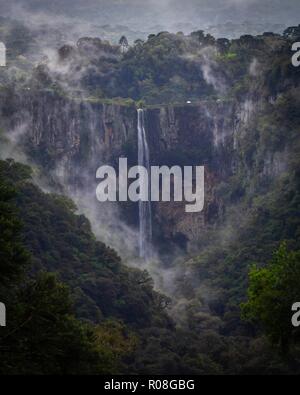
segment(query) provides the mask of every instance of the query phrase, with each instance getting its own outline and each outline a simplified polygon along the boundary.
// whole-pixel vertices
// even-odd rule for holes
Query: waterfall
[[[150,192],[150,181],[149,183],[149,198],[147,202],[139,201],[139,249],[140,257],[147,260],[151,258],[152,227],[151,207]],[[150,160],[149,149],[146,135],[145,126],[144,110],[138,108],[138,165],[144,167],[148,170],[148,174],[150,174]],[[144,180],[140,179],[140,186],[142,187],[142,181]]]

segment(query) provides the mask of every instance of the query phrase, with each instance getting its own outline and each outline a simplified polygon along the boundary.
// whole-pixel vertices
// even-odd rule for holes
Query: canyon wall
[[[134,104],[125,105],[67,98],[52,91],[41,91],[35,92],[25,91],[17,95],[11,95],[8,99],[1,96],[2,126],[25,145],[29,158],[52,175],[54,181],[66,186],[67,192],[73,196],[80,191],[89,190],[94,199],[96,185],[95,174],[98,167],[103,164],[110,164],[117,167],[119,157],[123,156],[127,157],[130,165],[137,165],[137,113]],[[205,101],[182,105],[151,107],[146,109],[145,123],[150,152],[151,165],[205,166],[205,207],[203,212],[196,214],[185,213],[184,203],[153,203],[154,240],[165,246],[175,244],[185,249],[190,241],[195,241],[201,237],[201,232],[206,225],[221,218],[224,208],[221,200],[215,192],[219,183],[225,181],[235,172],[236,150],[239,133],[253,112],[251,105],[241,105],[228,101]],[[133,228],[137,226],[137,206],[130,203],[121,205],[120,219]]]

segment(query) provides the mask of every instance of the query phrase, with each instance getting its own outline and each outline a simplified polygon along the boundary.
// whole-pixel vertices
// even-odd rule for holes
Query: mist
[[[260,33],[272,27],[279,30],[288,26],[299,23],[297,19],[300,12],[300,4],[298,0],[287,0],[283,2],[279,0],[152,0],[145,2],[138,0],[42,0],[14,0],[8,3],[2,0],[0,4],[0,14],[19,20],[29,26],[34,27],[38,24],[46,26],[54,27],[60,24],[67,24],[68,28],[64,29],[64,35],[69,36],[74,33],[78,36],[92,32],[100,34],[102,26],[113,26],[122,34],[127,28],[135,33],[135,38],[143,38],[148,34],[166,30],[173,32],[182,31],[186,33],[200,29],[207,30],[214,29],[217,34],[226,33],[221,27],[229,23],[237,25],[242,25],[241,32],[248,33],[255,27]]]

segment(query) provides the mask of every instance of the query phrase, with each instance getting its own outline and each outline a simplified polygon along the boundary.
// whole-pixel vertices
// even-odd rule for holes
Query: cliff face
[[[237,149],[239,137],[245,125],[249,122],[255,109],[251,101],[240,105],[236,102],[208,101],[204,101],[180,106],[170,106],[147,110],[147,128],[151,150],[152,162],[159,165],[205,166],[205,207],[202,213],[185,213],[184,204],[178,203],[162,203],[154,204],[155,220],[165,238],[174,241],[184,247],[188,241],[195,242],[200,239],[204,228],[208,225],[221,219],[225,208],[217,189],[220,183],[224,182],[235,173],[237,164]]]
[[[26,141],[27,152],[32,159],[47,169],[57,181],[67,186],[68,191],[90,189],[91,194],[95,193],[95,174],[98,167],[103,164],[111,164],[116,166],[120,156],[128,157],[130,165],[137,164],[137,117],[135,107],[115,104],[108,104],[68,99],[52,92],[26,92],[19,96],[10,97],[10,104],[1,106],[3,126],[12,131],[22,130],[21,134],[22,142]],[[184,203],[153,203],[154,237],[165,245],[168,241],[185,247],[187,242],[199,239],[201,232],[207,223],[212,223],[222,216],[223,208],[222,200],[216,195],[216,188],[220,182],[225,180],[233,174],[235,168],[237,139],[243,125],[251,116],[253,109],[250,105],[239,106],[233,102],[223,102],[211,101],[179,106],[166,106],[146,109],[146,130],[150,151],[151,165],[205,166],[205,210],[197,214],[186,214],[184,208]],[[137,208],[129,205],[125,206],[124,219],[134,224],[138,222],[129,217],[137,217]],[[6,108],[16,109],[7,113]]]
[[[11,135],[16,134],[18,130],[22,132],[20,137],[25,141],[29,155],[35,159],[49,170],[62,170],[58,173],[63,176],[66,183],[71,182],[78,167],[82,166],[82,170],[91,170],[119,155],[127,141],[135,139],[136,129],[136,110],[132,107],[105,104],[67,98],[51,92],[25,92],[21,95],[10,97],[10,102],[6,104],[6,98],[1,98],[2,120],[2,127],[10,131]]]

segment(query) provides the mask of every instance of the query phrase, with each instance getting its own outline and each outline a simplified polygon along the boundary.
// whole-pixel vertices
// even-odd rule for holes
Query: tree
[[[300,25],[296,26],[289,27],[284,31],[283,36],[287,38],[291,38],[294,39],[300,37]]]
[[[123,35],[120,39],[119,42],[120,47],[121,45],[121,52],[123,53],[127,52],[129,45],[128,41],[126,37],[126,36]]]
[[[29,255],[21,243],[20,230],[21,232],[21,222],[18,218],[17,214],[17,210],[12,200],[17,196],[17,192],[13,185],[7,182],[1,175],[10,173],[17,165],[13,162],[9,160],[5,162],[0,162],[0,293],[1,301],[4,302],[3,298],[9,298],[8,291],[15,286],[25,268],[29,263]],[[25,171],[21,174],[20,172],[20,180],[24,176],[25,178],[30,175]]]
[[[9,307],[10,319],[4,335],[0,337],[1,358],[0,365],[0,373],[5,374],[93,374],[101,373],[101,367],[105,365],[102,361],[102,355],[97,351],[93,327],[83,323],[76,319],[72,311],[72,303],[68,288],[57,280],[53,274],[41,273],[37,278],[28,282],[25,287],[19,290],[15,305]]]
[[[144,45],[144,41],[140,39],[138,39],[134,41],[134,44],[136,48],[141,49],[143,46]]]
[[[226,38],[220,38],[218,40],[217,38],[217,43],[218,49],[222,52],[220,53],[224,53],[229,49],[230,45],[230,40]]]
[[[299,330],[294,328],[291,323],[292,311],[291,313],[292,306],[295,302],[300,301],[300,289],[299,285],[300,273],[300,251],[288,251],[286,244],[284,242],[275,253],[270,263],[265,267],[261,268],[253,267],[250,273],[249,278],[248,301],[242,305],[243,318],[253,323],[259,323],[272,343],[279,346],[284,355],[288,353],[292,341],[297,341],[296,335],[298,335]]]
[[[203,30],[199,30],[191,33],[191,37],[194,38],[200,42],[201,42],[205,39],[205,35]]]
[[[20,202],[24,196],[22,188],[30,188],[28,181],[30,174],[30,169],[11,160],[0,162],[0,302],[5,302],[8,318],[5,327],[1,328],[0,335],[0,374],[103,374],[120,373],[121,359],[127,350],[127,337],[122,338],[122,327],[119,331],[119,340],[112,345],[107,342],[100,341],[99,336],[109,329],[113,325],[104,327],[82,322],[75,317],[72,298],[69,287],[59,281],[56,275],[42,271],[38,273],[32,269],[33,257],[24,245],[23,228],[24,224],[20,220],[20,211],[15,206],[16,201]],[[75,219],[75,206],[69,199],[52,195],[45,196],[49,205],[54,205],[62,216]],[[82,217],[78,217],[82,234],[90,231],[89,224],[85,223]],[[29,214],[31,218],[38,219],[34,212],[38,206],[33,204]],[[114,255],[107,249],[107,259]],[[100,242],[97,246],[99,251],[104,248]],[[25,270],[28,266],[31,271],[29,275]]]

